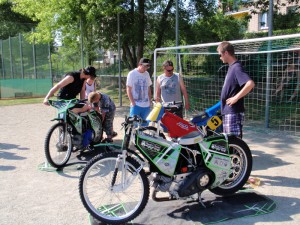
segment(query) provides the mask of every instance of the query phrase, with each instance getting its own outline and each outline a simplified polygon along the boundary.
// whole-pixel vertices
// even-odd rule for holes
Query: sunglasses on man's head
[[[143,63],[142,65],[147,68],[151,67],[150,66],[150,64],[145,64]]]
[[[168,72],[172,72],[174,69],[167,70],[166,68],[167,73]]]

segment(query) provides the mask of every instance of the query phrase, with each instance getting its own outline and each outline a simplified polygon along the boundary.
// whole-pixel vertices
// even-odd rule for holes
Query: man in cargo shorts
[[[242,130],[244,119],[244,114],[245,110],[244,105],[244,97],[254,88],[255,84],[254,82],[244,70],[241,64],[235,56],[234,46],[230,42],[224,41],[218,46],[217,50],[221,60],[225,63],[229,64],[229,66],[221,93],[221,112],[223,116],[223,132],[233,134],[242,138],[243,135]]]

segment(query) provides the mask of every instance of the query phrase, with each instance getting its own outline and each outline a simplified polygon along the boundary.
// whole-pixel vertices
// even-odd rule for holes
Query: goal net
[[[300,129],[300,74],[299,70],[300,60],[300,34],[241,40],[229,41],[234,45],[236,56],[241,63],[246,71],[254,81],[256,85],[253,91],[245,97],[246,117],[246,123],[254,122],[263,126],[286,131],[292,134],[299,135]],[[219,101],[221,91],[227,71],[228,65],[222,63],[216,49],[220,42],[203,44],[161,48],[155,49],[154,54],[154,80],[163,73],[162,62],[168,59],[173,60],[175,71],[180,73],[187,89],[191,108],[185,115],[189,117],[213,105]],[[156,87],[154,81],[154,94]]]

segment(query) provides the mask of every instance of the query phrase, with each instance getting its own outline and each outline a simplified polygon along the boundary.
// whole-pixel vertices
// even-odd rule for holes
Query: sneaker
[[[116,137],[118,134],[118,133],[114,131],[112,134],[112,138]]]

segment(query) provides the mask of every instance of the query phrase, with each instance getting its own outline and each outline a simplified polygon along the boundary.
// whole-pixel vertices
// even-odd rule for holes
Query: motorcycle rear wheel
[[[220,186],[209,190],[215,194],[223,196],[233,194],[242,188],[247,181],[250,175],[252,168],[252,155],[250,150],[247,144],[241,139],[235,136],[229,136],[229,148],[231,160],[232,172],[227,180],[220,185]]]
[[[44,145],[45,155],[47,160],[50,165],[56,168],[60,168],[66,165],[71,155],[72,151],[72,141],[71,136],[65,129],[65,124],[63,123],[57,123],[52,126],[49,130],[46,136]],[[65,142],[63,141],[65,135],[66,135]]]
[[[104,223],[111,224],[123,224],[132,220],[138,216],[143,210],[148,202],[149,194],[149,183],[144,170],[138,171],[140,164],[130,157],[126,157],[125,174],[125,182],[123,183],[121,179],[122,177],[122,168],[118,168],[118,172],[115,174],[115,167],[118,157],[117,159],[119,153],[111,152],[109,153],[99,155],[90,160],[82,172],[79,181],[79,191],[81,200],[84,206],[91,215],[96,219]],[[112,185],[113,181],[115,181],[113,187]]]

